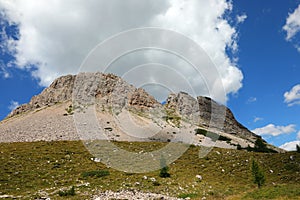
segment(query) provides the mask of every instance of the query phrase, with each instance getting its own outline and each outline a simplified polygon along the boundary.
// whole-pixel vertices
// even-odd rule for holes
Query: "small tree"
[[[170,177],[170,174],[168,172],[169,169],[167,165],[166,166],[166,161],[164,157],[162,156],[160,160],[160,164],[161,168],[159,175],[160,177],[165,178]]]
[[[240,144],[237,144],[237,150],[242,150],[242,148]]]
[[[259,188],[264,185],[265,181],[265,176],[263,172],[260,168],[260,167],[256,161],[254,160],[252,160],[252,166],[251,166],[253,178],[253,181],[256,185],[257,183],[258,188]]]
[[[300,147],[297,143],[296,148],[296,150],[299,154],[300,152]]]
[[[267,146],[266,143],[261,139],[263,138],[257,138],[257,140],[255,142],[254,150],[258,152],[265,152],[267,150]]]

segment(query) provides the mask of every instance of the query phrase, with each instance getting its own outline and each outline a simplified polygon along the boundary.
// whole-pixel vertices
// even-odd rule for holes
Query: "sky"
[[[207,57],[203,56],[199,70],[205,71],[205,59],[209,58],[218,73],[218,81],[213,81],[216,73],[208,73],[202,78],[192,70],[191,64],[172,53],[146,49],[128,54],[118,59],[107,68],[105,72],[113,72],[124,77],[129,82],[139,87],[142,86],[162,102],[166,97],[167,93],[185,90],[185,80],[194,91],[194,96],[201,95],[210,96],[219,102],[227,105],[233,112],[238,121],[273,145],[292,150],[300,143],[300,123],[299,119],[300,107],[300,0],[208,0],[166,0],[162,1],[148,0],[93,0],[89,1],[81,0],[52,0],[44,1],[0,0],[0,119],[4,118],[8,113],[19,105],[29,102],[31,97],[38,94],[56,78],[62,75],[79,73],[81,65],[92,50],[100,43],[121,32],[139,28],[152,27],[175,31],[199,45]],[[187,50],[189,46],[182,43],[181,47],[189,57],[193,54]],[[130,46],[135,41],[124,40],[120,46]],[[209,89],[219,84],[220,80],[222,87],[213,92]],[[139,72],[140,76],[132,75]],[[169,42],[166,37],[163,42]],[[183,42],[176,40],[175,44]],[[96,67],[92,70],[100,70]],[[160,81],[166,81],[159,85]]]

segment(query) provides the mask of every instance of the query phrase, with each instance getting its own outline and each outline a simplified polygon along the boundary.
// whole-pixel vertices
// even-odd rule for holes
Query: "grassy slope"
[[[204,196],[209,199],[300,199],[300,154],[293,152],[282,154],[268,154],[215,148],[206,158],[198,158],[199,147],[192,147],[179,159],[169,166],[171,178],[160,178],[157,171],[144,174],[131,174],[114,170],[102,164],[91,161],[91,156],[80,141],[47,142],[0,144],[0,195],[6,195],[21,196],[25,199],[33,199],[37,197],[45,196],[45,190],[54,199],[88,199],[100,191],[107,190],[134,189],[184,197],[189,196],[195,199],[200,199]],[[253,158],[257,160],[264,170],[267,179],[266,184],[262,189],[258,190],[252,182],[250,163]],[[164,143],[136,143],[118,142],[119,147],[132,151],[138,151],[142,149],[149,151],[163,147]],[[110,175],[103,177],[83,177],[82,173],[95,170],[108,170]],[[68,189],[75,185],[76,196],[59,197],[57,192],[61,189]],[[149,178],[154,176],[160,185],[154,184]],[[203,177],[203,181],[197,181],[196,177],[197,173]],[[145,180],[143,176],[150,177]]]

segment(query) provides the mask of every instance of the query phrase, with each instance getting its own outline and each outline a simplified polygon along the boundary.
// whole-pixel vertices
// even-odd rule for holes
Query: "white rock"
[[[155,182],[157,180],[153,177],[152,177],[149,179],[153,182]]]
[[[201,181],[203,179],[201,175],[196,175],[196,178]]]

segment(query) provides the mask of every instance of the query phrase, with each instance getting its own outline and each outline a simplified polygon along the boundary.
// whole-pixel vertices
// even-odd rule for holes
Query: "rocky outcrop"
[[[220,105],[209,97],[198,97],[197,99],[199,104],[200,116],[201,119],[208,119],[211,114],[213,108],[214,110],[213,112],[218,116],[214,116],[218,119],[222,119],[223,123],[223,131],[230,134],[235,135],[236,135],[245,139],[254,140],[259,137],[255,134],[250,131],[236,120],[231,110],[223,105]],[[203,123],[207,124],[207,121]]]
[[[188,117],[192,117],[192,115],[195,115],[199,113],[199,110],[197,104],[197,100],[192,97],[186,93],[182,92],[175,94],[174,93],[169,95],[166,102],[166,107],[170,109],[176,110],[180,115]]]
[[[208,128],[222,129],[223,132],[254,141],[255,139],[259,137],[250,131],[236,120],[233,114],[230,109],[223,105],[219,104],[210,98],[200,96],[196,99],[192,97],[188,94],[184,92],[180,92],[177,94],[170,94],[166,102],[166,107],[170,109],[174,110],[183,117],[190,121],[192,123],[201,127]]]
[[[144,89],[140,88],[136,89],[135,90],[131,95],[129,101],[129,105],[132,106],[136,106],[146,108],[154,108],[154,107],[159,105],[159,104],[155,99],[155,98],[148,94]]]
[[[27,104],[22,105],[17,108],[11,112],[8,116],[8,117],[12,117],[13,116],[40,108],[46,106],[51,106],[57,103],[66,101],[72,99],[72,95],[73,87],[76,76],[74,75],[68,75],[59,78],[54,81],[50,86],[43,90],[41,94],[32,97],[31,101]]]
[[[83,105],[96,104],[99,111],[100,110],[112,110],[113,112],[120,113],[123,108],[128,110],[132,108],[143,111],[153,108],[157,106],[161,106],[155,99],[154,97],[150,95],[144,90],[140,88],[136,88],[125,81],[119,77],[112,74],[92,73],[80,73],[76,78],[74,85],[73,96],[73,103],[78,104],[77,106]]]

